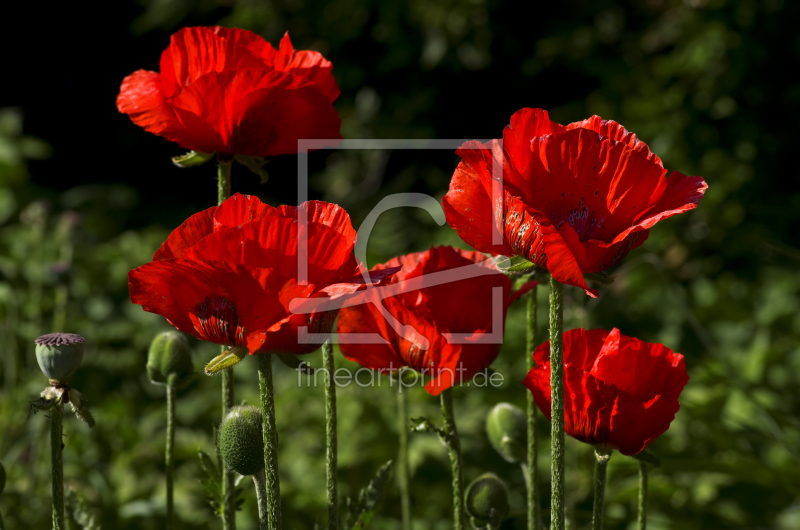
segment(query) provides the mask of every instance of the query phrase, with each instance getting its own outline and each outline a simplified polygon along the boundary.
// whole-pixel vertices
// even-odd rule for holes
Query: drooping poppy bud
[[[226,466],[233,471],[242,475],[255,475],[264,468],[263,423],[263,417],[261,412],[258,408],[251,406],[238,406],[231,409],[223,420],[219,433],[219,443],[221,455]]]
[[[157,335],[153,340],[149,348],[146,369],[151,382],[155,384],[166,384],[169,376],[175,374],[177,386],[182,386],[189,382],[194,372],[189,342],[183,334],[175,331],[166,331]]]
[[[527,425],[525,413],[518,407],[509,403],[499,403],[492,409],[487,417],[486,427],[489,440],[496,451],[508,462],[521,462],[527,458]]]
[[[509,511],[508,491],[504,483],[494,473],[486,473],[477,478],[468,486],[465,497],[465,507],[473,527],[477,529],[486,528],[497,529]]]
[[[35,341],[36,346],[35,350],[37,361],[43,373],[52,381],[62,382],[66,383],[79,367],[82,360],[84,349],[83,344],[85,340],[81,335],[70,333],[52,333],[38,337]]]

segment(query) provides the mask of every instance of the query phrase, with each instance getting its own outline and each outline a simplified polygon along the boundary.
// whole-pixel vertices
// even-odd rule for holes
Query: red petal
[[[644,243],[649,235],[649,231],[638,226],[633,227],[625,232],[623,236],[619,236],[611,243],[595,240],[581,241],[578,235],[571,225],[565,224],[559,229],[559,233],[575,258],[583,274],[603,271],[617,264],[632,250]]]
[[[117,100],[117,108],[122,113],[128,114],[133,122],[147,131],[175,142],[181,142],[185,140],[181,126],[177,123],[170,107],[165,103],[160,75],[155,72],[138,70],[123,80]],[[187,147],[191,150],[195,147]]]
[[[271,215],[279,215],[279,210],[269,205],[264,203],[257,197],[253,195],[244,195],[236,193],[224,201],[217,209],[213,216],[213,220],[214,230],[224,227],[238,227],[246,223],[265,218]]]
[[[578,128],[582,128],[590,130],[616,141],[623,143],[644,156],[648,159],[651,159],[663,167],[662,161],[655,154],[651,152],[647,144],[637,138],[636,134],[627,131],[623,126],[616,122],[611,120],[604,120],[596,115],[585,120],[569,124],[566,128],[570,130]]]
[[[194,245],[203,238],[213,233],[213,219],[217,207],[212,207],[201,212],[194,214],[171,233],[168,238],[155,253],[153,257],[153,261],[166,259],[183,257],[183,253]]]
[[[280,49],[274,57],[272,65],[276,70],[289,72],[303,77],[317,84],[331,103],[339,96],[340,91],[332,74],[333,64],[316,51],[298,51],[294,50],[287,31],[280,43]]]
[[[675,170],[666,181],[666,189],[656,205],[646,212],[642,213],[639,217],[644,219],[638,222],[643,228],[649,228],[661,220],[696,208],[708,187],[702,176],[687,176]]]
[[[551,134],[565,130],[563,126],[550,120],[547,111],[540,109],[523,108],[515,113],[510,120],[510,124],[506,126],[503,132],[503,148],[518,172],[523,175],[529,168],[532,154],[530,146],[533,138]]]
[[[278,208],[281,216],[299,220],[299,215],[301,211],[305,212],[305,222],[322,224],[335,230],[343,236],[349,241],[355,243],[357,232],[353,229],[349,215],[344,208],[336,204],[320,201],[306,201],[298,207],[283,205]]]

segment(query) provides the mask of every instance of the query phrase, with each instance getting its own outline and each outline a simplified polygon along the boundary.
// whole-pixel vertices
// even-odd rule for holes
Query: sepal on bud
[[[263,418],[261,411],[257,408],[252,406],[238,406],[230,409],[221,425],[219,433],[219,447],[223,462],[231,470],[242,475],[253,475],[264,469]]]
[[[246,347],[233,347],[219,355],[213,359],[206,365],[204,370],[206,375],[215,375],[220,373],[224,370],[232,367],[240,362],[246,357],[249,352]]]
[[[170,375],[175,374],[176,387],[182,387],[189,383],[194,373],[194,367],[192,362],[190,345],[187,339],[183,334],[176,331],[166,331],[157,335],[152,341],[148,351],[148,358],[146,369],[151,382],[155,384],[167,384]]]
[[[269,181],[269,173],[263,168],[269,160],[262,157],[241,155],[235,155],[235,160],[246,167],[252,172],[259,176],[261,185]]]
[[[468,486],[465,496],[465,509],[474,528],[479,529],[487,528],[493,530],[499,528],[502,521],[506,516],[509,510],[508,491],[504,483],[494,473],[487,473],[477,478]]]
[[[520,408],[508,403],[499,403],[488,413],[486,425],[487,433],[490,441],[495,450],[508,462],[521,462],[527,459],[527,423],[525,414]]]
[[[190,151],[186,153],[172,158],[172,162],[177,166],[181,168],[187,168],[199,166],[207,162],[213,158],[215,153],[207,153],[195,151]]]
[[[51,381],[62,382],[66,383],[77,370],[81,363],[84,351],[83,344],[85,340],[82,336],[71,333],[52,333],[38,337],[35,341],[36,346],[35,350],[36,358],[41,370]]]

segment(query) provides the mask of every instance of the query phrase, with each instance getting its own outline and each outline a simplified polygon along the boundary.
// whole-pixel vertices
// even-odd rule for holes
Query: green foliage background
[[[594,301],[568,287],[566,327],[619,327],[624,333],[667,345],[685,355],[691,378],[672,428],[651,447],[664,465],[651,473],[650,528],[800,528],[800,297],[797,182],[794,139],[800,82],[792,73],[800,58],[799,4],[777,0],[719,0],[573,1],[544,6],[497,0],[412,0],[408,2],[288,0],[142,0],[125,8],[137,15],[124,23],[131,43],[154,42],[162,50],[170,33],[182,25],[215,23],[253,29],[275,44],[288,29],[297,48],[315,48],[331,59],[343,94],[337,102],[345,138],[497,138],[513,112],[524,106],[542,106],[563,123],[597,114],[621,122],[649,144],[669,168],[705,176],[710,188],[698,210],[658,224],[647,242],[612,272],[619,278]],[[35,170],[64,162],[58,144],[23,126],[22,108],[0,109],[0,457],[9,475],[0,510],[9,528],[48,528],[50,514],[48,424],[42,415],[28,417],[28,404],[47,384],[33,358],[33,339],[65,321],[66,329],[88,337],[87,354],[72,384],[91,400],[98,426],[91,431],[66,414],[65,476],[105,529],[157,528],[163,517],[164,394],[145,376],[146,347],[154,334],[168,327],[164,320],[129,303],[126,272],[146,261],[184,216],[211,205],[214,195],[212,166],[179,171],[161,154],[148,172],[177,186],[208,187],[206,203],[198,194],[169,208],[139,179],[120,180],[104,169],[78,187],[68,187],[70,166],[59,185],[45,184]],[[393,192],[416,191],[442,197],[457,160],[451,153],[353,151],[312,155],[312,195],[345,206],[357,226],[377,201]],[[297,374],[279,365],[276,383],[285,528],[309,528],[325,519],[323,388],[298,385]],[[524,318],[522,306],[510,309],[503,351],[493,367],[507,379],[501,388],[455,390],[456,409],[469,480],[488,470],[498,473],[512,488],[512,515],[502,528],[524,528],[523,475],[491,450],[482,425],[488,409],[500,400],[524,405]],[[385,378],[380,388],[345,387],[339,391],[341,494],[354,495],[397,450],[395,397]],[[211,428],[219,419],[220,380],[201,376],[178,398],[176,504],[183,528],[219,528],[204,500],[197,449],[213,454]],[[411,436],[414,529],[449,529],[450,488],[447,452],[431,434]],[[450,228],[438,226],[422,211],[395,210],[382,215],[368,245],[371,264],[434,244],[464,245]],[[634,528],[637,462],[616,453],[610,462],[606,512],[608,529]],[[568,516],[571,529],[588,528],[591,515],[592,449],[571,440],[568,446]],[[274,204],[293,201],[294,159],[274,162],[271,182],[260,187],[255,176],[239,172],[240,188]],[[137,129],[120,115],[118,152],[133,159],[152,146],[174,156],[180,149]],[[256,364],[250,358],[236,369],[238,400],[257,403]],[[399,529],[399,498],[393,484],[373,528]],[[437,418],[438,401],[416,387],[410,393],[410,415]],[[249,484],[238,528],[256,528],[256,503]],[[141,53],[123,71],[157,67],[157,53]],[[216,346],[193,342],[197,369],[216,354]],[[542,421],[541,477],[548,477],[547,423]],[[540,289],[541,322],[545,322],[545,288]],[[319,353],[307,357],[319,366]]]

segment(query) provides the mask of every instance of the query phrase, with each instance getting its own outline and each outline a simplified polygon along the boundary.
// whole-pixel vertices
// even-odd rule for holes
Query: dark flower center
[[[198,304],[193,308],[192,313],[196,316],[195,327],[200,334],[207,340],[221,345],[234,346],[245,346],[244,329],[239,326],[238,313],[234,304],[230,301],[221,297],[207,297],[204,301]]]

